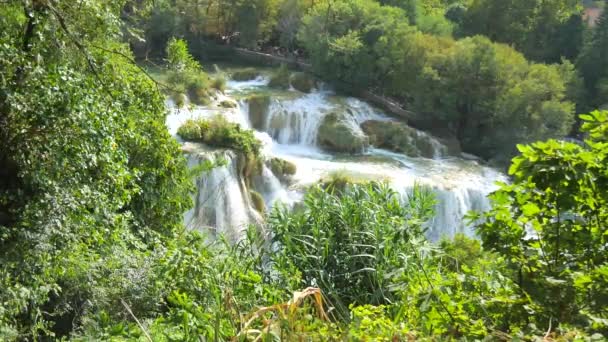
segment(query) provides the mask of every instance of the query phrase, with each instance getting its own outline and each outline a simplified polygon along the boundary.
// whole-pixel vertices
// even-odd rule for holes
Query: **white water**
[[[461,232],[471,236],[475,234],[462,218],[469,210],[488,210],[489,204],[486,195],[496,189],[495,182],[505,180],[503,175],[492,169],[458,158],[442,158],[448,150],[435,139],[431,140],[434,148],[435,159],[415,158],[379,149],[371,149],[363,155],[338,155],[322,151],[316,145],[317,130],[324,116],[333,111],[346,112],[355,127],[367,120],[393,120],[362,101],[352,98],[339,97],[329,91],[319,91],[308,94],[300,94],[294,91],[288,96],[278,94],[272,97],[270,108],[262,132],[256,132],[256,136],[264,142],[264,152],[268,157],[276,156],[294,163],[298,168],[289,186],[283,183],[265,166],[261,176],[254,179],[253,186],[263,197],[268,209],[280,202],[290,206],[303,198],[302,189],[335,171],[344,171],[358,178],[386,181],[405,198],[416,184],[427,185],[435,191],[437,201],[435,218],[429,224],[428,238],[435,240]],[[215,169],[209,174],[201,176],[197,181],[196,207],[185,214],[186,223],[190,229],[209,229],[213,232],[225,234],[232,238],[238,238],[246,224],[260,222],[261,217],[250,205],[246,187],[238,175],[232,152],[220,152],[230,161],[227,166]],[[248,107],[245,101],[240,101],[236,109],[220,109],[214,107],[175,111],[168,118],[167,123],[172,134],[176,133],[178,127],[188,118],[214,116],[219,110],[229,120],[250,128],[248,117]],[[258,90],[268,92],[265,86],[267,81],[261,78],[250,82],[229,82],[227,94],[236,97],[243,93],[249,94]],[[206,158],[216,158],[219,152],[195,149],[190,154],[190,163],[194,164]],[[218,102],[227,98],[223,96]]]
[[[188,153],[188,159],[189,167],[192,168],[206,161],[213,162],[222,159],[227,165],[220,167],[216,167],[196,178],[196,186],[197,190],[194,196],[194,207],[184,214],[185,224],[190,229],[205,229],[211,232],[211,236],[222,234],[232,241],[237,240],[250,223],[262,222],[262,218],[251,206],[244,182],[239,176],[235,153],[228,151],[216,151],[207,149],[197,144],[186,143],[184,148]]]

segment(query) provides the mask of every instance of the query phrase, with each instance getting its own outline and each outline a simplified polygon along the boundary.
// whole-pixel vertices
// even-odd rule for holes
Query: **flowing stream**
[[[302,200],[304,189],[334,172],[343,172],[358,179],[384,180],[405,198],[416,184],[427,185],[435,192],[437,201],[435,218],[429,224],[428,236],[432,241],[461,232],[471,236],[475,234],[462,218],[470,210],[484,211],[489,208],[488,194],[496,189],[495,181],[505,181],[504,175],[494,169],[480,165],[476,162],[447,156],[447,148],[424,132],[415,132],[431,142],[433,158],[412,157],[380,149],[370,148],[360,154],[330,153],[320,148],[316,142],[319,126],[325,116],[332,112],[346,112],[353,128],[359,129],[359,125],[368,120],[390,121],[394,120],[375,108],[358,99],[339,96],[328,90],[316,90],[308,95],[295,90],[283,91],[270,90],[267,86],[267,80],[261,77],[253,81],[241,82],[229,81],[227,93],[210,106],[179,110],[173,109],[167,120],[168,129],[179,140],[176,133],[180,125],[188,119],[219,115],[246,128],[252,128],[247,97],[253,94],[267,94],[271,96],[271,103],[255,135],[264,143],[264,154],[267,158],[279,157],[296,165],[297,171],[286,183],[265,166],[259,176],[255,177],[252,187],[262,195],[267,211],[279,203],[289,206]],[[221,158],[226,164],[202,175],[196,181],[197,191],[194,197],[195,207],[185,214],[185,223],[191,229],[206,229],[214,235],[221,233],[232,239],[237,239],[250,223],[263,223],[263,216],[253,208],[247,185],[239,176],[235,153],[231,151],[211,149],[200,144],[184,143],[190,166]],[[236,108],[221,108],[218,104],[224,100],[235,101]]]

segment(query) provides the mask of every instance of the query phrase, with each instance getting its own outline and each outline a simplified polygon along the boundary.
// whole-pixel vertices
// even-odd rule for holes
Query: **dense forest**
[[[605,341],[608,337],[608,1],[541,0],[0,0],[0,340],[5,341],[208,341],[427,341]],[[216,237],[184,226],[184,213],[193,207],[194,177],[209,175],[227,162],[220,159],[189,168],[181,140],[230,149],[240,157],[239,171],[248,184],[263,163],[284,176],[295,173],[290,163],[277,159],[263,161],[263,144],[252,131],[220,118],[189,120],[178,129],[179,141],[167,130],[168,104],[202,106],[225,97],[228,80],[255,79],[253,66],[230,75],[212,63],[242,63],[241,48],[310,66],[305,72],[290,70],[287,64],[272,70],[269,87],[310,91],[318,78],[341,94],[356,97],[368,92],[397,104],[407,112],[407,125],[367,123],[364,132],[377,131],[372,142],[349,137],[344,147],[330,130],[322,144],[352,155],[371,144],[423,158],[430,143],[418,141],[414,152],[406,149],[413,127],[457,145],[459,150],[509,174],[489,196],[491,208],[459,218],[474,225],[475,236],[457,235],[434,242],[426,236],[438,201],[430,188],[416,184],[405,200],[382,179],[361,182],[339,175],[309,188],[295,207],[276,206],[265,215],[263,225],[251,225],[239,239]],[[248,100],[250,116],[255,104],[268,107],[268,96]],[[254,192],[250,199],[261,213],[265,202]],[[332,115],[328,126],[344,129],[341,119]],[[390,127],[393,140],[379,141]],[[589,8],[600,16],[590,19]],[[237,104],[222,100],[226,108]]]

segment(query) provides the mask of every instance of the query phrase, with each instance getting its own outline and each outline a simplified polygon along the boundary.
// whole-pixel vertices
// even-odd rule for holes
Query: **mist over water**
[[[361,123],[368,120],[395,121],[362,100],[339,96],[328,90],[315,91],[307,95],[296,91],[274,91],[267,88],[267,79],[261,77],[253,81],[241,82],[229,81],[226,96],[221,96],[217,102],[230,99],[238,103],[236,108],[225,109],[214,106],[178,110],[174,109],[167,119],[168,130],[174,135],[181,124],[189,119],[222,115],[229,121],[241,124],[245,128],[252,128],[249,118],[249,106],[243,96],[258,92],[271,95],[271,102],[261,128],[255,135],[264,143],[263,152],[267,158],[279,157],[296,165],[297,170],[288,183],[281,180],[265,165],[260,176],[255,177],[252,186],[262,195],[268,211],[279,203],[290,206],[302,200],[305,188],[336,171],[344,172],[358,179],[379,180],[388,182],[405,200],[415,184],[427,185],[436,195],[437,205],[434,219],[429,223],[428,238],[435,240],[461,232],[473,237],[474,233],[463,218],[469,210],[483,211],[489,209],[490,203],[486,196],[496,188],[495,181],[506,181],[506,177],[498,171],[461,158],[447,156],[447,148],[437,140],[420,131],[415,134],[427,137],[431,142],[434,158],[415,158],[385,150],[372,148],[361,154],[352,155],[327,152],[317,146],[317,133],[324,117],[333,112],[344,113],[353,129],[358,129]],[[226,165],[200,176],[196,181],[197,191],[194,197],[195,207],[185,214],[185,223],[189,229],[208,229],[214,234],[222,233],[233,239],[237,239],[248,224],[263,222],[263,218],[251,205],[247,188],[243,180],[239,179],[234,152],[209,149],[197,144],[187,143],[184,148],[189,155],[189,163],[193,166],[205,160],[221,157],[227,161]]]

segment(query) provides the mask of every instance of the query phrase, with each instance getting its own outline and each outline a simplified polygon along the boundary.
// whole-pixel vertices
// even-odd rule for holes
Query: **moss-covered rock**
[[[224,100],[219,103],[219,105],[220,107],[225,108],[236,108],[237,106],[236,102],[229,100]]]
[[[257,192],[253,190],[249,190],[249,196],[251,200],[252,205],[254,209],[261,213],[264,213],[266,209],[265,204],[265,202],[262,196]]]
[[[248,98],[249,110],[249,119],[253,127],[258,130],[263,130],[264,126],[267,116],[270,105],[270,97],[267,95],[254,95]]]
[[[290,162],[283,159],[274,157],[267,161],[267,164],[275,176],[282,180],[284,180],[290,176],[294,175],[297,170],[296,165]]]
[[[292,74],[290,80],[291,86],[297,90],[306,93],[310,93],[316,84],[315,80],[310,74],[302,72],[297,72]]]
[[[247,69],[238,70],[232,73],[232,79],[236,81],[248,81],[256,79],[260,74],[256,69],[252,68],[245,68]]]
[[[272,88],[284,89],[288,89],[290,85],[290,72],[286,65],[282,65],[271,77],[268,86]]]
[[[369,139],[354,122],[354,120],[348,120],[346,113],[339,114],[334,112],[329,114],[324,117],[318,131],[317,141],[320,146],[330,151],[339,152],[356,153],[364,151],[369,145]]]
[[[409,156],[416,157],[425,157],[430,158],[434,157],[438,144],[432,137],[424,133],[418,131],[408,126],[404,123],[393,121],[388,121],[370,120],[361,124],[362,130],[369,136],[371,144],[377,147],[387,149],[396,152],[403,153]]]
[[[224,117],[217,115],[210,119],[187,120],[178,130],[177,134],[185,140],[199,142],[215,147],[222,147],[232,149],[245,155],[259,156],[262,144],[255,136],[252,130],[242,129],[239,124],[228,122]]]

